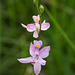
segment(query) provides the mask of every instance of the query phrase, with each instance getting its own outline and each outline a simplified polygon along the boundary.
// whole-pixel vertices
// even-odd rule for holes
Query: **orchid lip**
[[[37,23],[39,21],[37,17],[35,20]]]

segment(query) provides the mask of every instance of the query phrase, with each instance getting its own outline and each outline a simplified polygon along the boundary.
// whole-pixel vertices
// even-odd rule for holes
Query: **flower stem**
[[[41,27],[41,15],[40,18],[40,27],[39,34],[39,38],[38,38],[40,41],[40,37]]]
[[[37,10],[39,14],[40,18],[40,29],[38,35],[39,37],[38,38],[40,41],[40,37],[41,27],[41,16],[38,8],[37,6]]]
[[[39,16],[40,16],[40,29],[38,35],[39,37],[38,38],[40,41],[40,37],[41,27],[41,16],[38,5],[37,4],[37,8],[36,6]]]

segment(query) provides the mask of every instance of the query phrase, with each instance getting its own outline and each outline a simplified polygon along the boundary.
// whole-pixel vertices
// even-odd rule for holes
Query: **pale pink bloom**
[[[39,15],[37,16],[33,16],[33,19],[35,23],[33,24],[28,24],[27,26],[21,23],[22,26],[28,30],[26,31],[33,32],[34,30],[33,36],[34,38],[38,38],[38,34],[40,29],[40,24],[39,23],[40,19]],[[41,25],[41,30],[47,30],[50,26],[50,24],[45,22],[45,19]],[[38,21],[36,21],[37,18]]]
[[[37,23],[32,24],[28,24],[27,26],[21,23],[22,26],[28,30],[26,31],[33,32],[34,30],[33,36],[34,38],[38,38],[38,34],[40,27],[41,26]]]
[[[44,66],[46,64],[46,61],[41,58],[46,58],[49,55],[49,51],[50,51],[50,46],[47,46],[41,49],[40,52],[39,49],[35,48],[35,45],[33,45],[32,43],[30,44],[30,54],[32,57],[28,57],[28,58],[21,58],[21,59],[18,59],[19,62],[21,62],[21,63],[32,63],[34,65],[34,71],[36,75],[38,75],[40,72],[41,71],[41,65],[43,65]],[[38,43],[37,41],[34,41],[35,44]],[[41,43],[39,43],[41,47]],[[40,41],[39,42],[40,42]]]
[[[33,15],[35,16],[32,17],[35,23],[39,23],[40,19],[40,16],[39,15],[37,16]]]

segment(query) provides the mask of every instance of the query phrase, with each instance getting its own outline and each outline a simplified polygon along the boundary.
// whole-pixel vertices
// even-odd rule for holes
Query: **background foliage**
[[[34,15],[38,15],[37,11],[34,5],[32,0],[0,0],[0,56],[1,54],[0,61],[0,75],[35,75],[33,69],[32,65],[30,64],[22,64],[17,61],[17,58],[21,58],[30,56],[29,51],[30,41],[31,43],[33,39],[34,40],[32,36],[32,33],[27,32],[27,30],[22,27],[21,24],[22,23],[26,24],[33,23],[32,16]],[[75,75],[75,0],[40,0],[40,3],[44,5],[45,7],[45,11],[42,17],[42,22],[45,18],[51,25],[51,27],[46,31],[41,31],[41,38],[43,42],[43,46],[45,46],[50,45],[51,47],[50,56],[45,59],[47,62],[46,66],[44,68],[42,65],[42,69],[40,75]]]

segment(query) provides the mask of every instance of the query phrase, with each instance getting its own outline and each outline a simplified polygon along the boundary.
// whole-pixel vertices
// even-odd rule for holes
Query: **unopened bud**
[[[38,0],[33,0],[33,2],[37,8],[38,5]]]
[[[40,16],[43,14],[44,10],[43,4],[42,6],[41,4],[39,10],[40,8]]]

